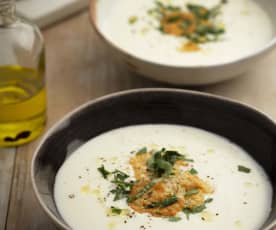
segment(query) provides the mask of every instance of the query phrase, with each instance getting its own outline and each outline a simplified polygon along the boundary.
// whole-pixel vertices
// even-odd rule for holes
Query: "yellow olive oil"
[[[15,65],[16,66],[0,66],[0,146],[14,146],[26,143],[34,139],[43,131],[46,120],[46,96],[44,78],[44,68],[38,69],[38,70]]]

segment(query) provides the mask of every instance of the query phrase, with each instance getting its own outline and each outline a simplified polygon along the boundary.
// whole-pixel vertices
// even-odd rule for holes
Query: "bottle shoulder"
[[[0,34],[2,38],[6,37],[6,38],[10,37],[10,39],[15,38],[28,38],[32,39],[29,41],[34,41],[42,43],[44,43],[43,37],[39,28],[38,27],[38,26],[26,19],[25,18],[17,17],[14,21],[14,22],[8,25],[4,26],[0,26]],[[1,41],[1,37],[0,39]]]
[[[0,53],[3,55],[0,55],[0,65],[10,65],[19,64],[28,67],[37,66],[37,60],[39,60],[43,54],[45,46],[43,38],[39,28],[35,25],[23,19],[16,19],[14,22],[6,26],[0,26]]]

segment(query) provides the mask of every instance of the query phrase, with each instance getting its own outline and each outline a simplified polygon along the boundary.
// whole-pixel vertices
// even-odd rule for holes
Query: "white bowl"
[[[273,31],[273,37],[267,44],[253,52],[239,57],[234,60],[229,61],[217,64],[191,66],[183,65],[183,66],[168,64],[161,64],[157,62],[142,59],[142,58],[130,53],[126,50],[120,47],[109,37],[108,37],[103,33],[97,20],[97,15],[103,14],[101,12],[97,12],[97,10],[102,11],[106,14],[112,9],[117,2],[112,0],[104,0],[111,2],[107,4],[102,4],[100,8],[98,5],[101,0],[91,0],[90,9],[90,13],[92,24],[96,31],[105,42],[110,46],[112,51],[113,51],[121,57],[131,69],[140,74],[155,80],[178,85],[199,85],[210,84],[220,82],[240,75],[248,70],[260,60],[264,58],[276,45],[276,30]],[[272,22],[275,29],[276,27],[276,0],[250,0],[257,3],[266,11]]]

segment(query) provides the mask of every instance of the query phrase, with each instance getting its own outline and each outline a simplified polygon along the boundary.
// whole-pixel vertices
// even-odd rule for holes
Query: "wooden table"
[[[48,118],[47,129],[50,127],[65,114],[83,103],[109,93],[128,89],[146,87],[171,87],[168,85],[148,80],[130,72],[122,63],[111,56],[107,48],[99,39],[90,26],[89,18],[87,11],[82,13],[44,30],[43,33],[46,41],[48,101]],[[5,149],[0,149],[0,230],[4,229],[11,230],[44,230],[55,229],[51,222],[44,214],[35,198],[31,187],[30,176],[30,164],[33,153],[39,141],[39,139],[31,143],[17,148]],[[276,49],[271,55],[249,72],[238,78],[221,84],[196,88],[198,90],[221,95],[244,102],[261,110],[276,120]]]

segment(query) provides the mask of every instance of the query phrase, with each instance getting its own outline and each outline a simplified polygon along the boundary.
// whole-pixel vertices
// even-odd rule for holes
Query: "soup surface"
[[[258,230],[269,215],[272,197],[272,189],[269,181],[263,169],[242,149],[226,139],[206,131],[192,127],[160,124],[161,125],[145,125],[131,126],[113,130],[97,136],[81,146],[67,159],[57,173],[54,190],[55,199],[58,210],[64,219],[73,229],[86,230],[94,229],[107,230],[151,229],[155,230],[172,229],[176,230],[191,229],[201,230],[216,229],[232,230],[236,229],[251,230]],[[183,187],[167,199],[162,198],[162,202],[149,202],[141,209],[139,199],[134,201],[134,195],[142,191],[144,192],[144,200],[156,195],[153,187],[145,186],[141,189],[139,183],[146,177],[147,169],[144,175],[140,174],[143,165],[136,167],[140,159],[160,153],[160,148],[165,153],[177,154],[175,165],[184,175],[188,175],[192,181],[198,183],[196,187],[189,188]],[[118,185],[113,182],[119,179],[135,181],[128,199],[124,199],[122,193],[118,193]],[[178,174],[176,169],[164,176],[168,187]],[[188,206],[187,199],[196,204]],[[150,167],[152,161],[147,160],[147,166]],[[122,196],[116,200],[115,195]],[[166,169],[161,163],[161,169]],[[129,175],[128,179],[123,175]],[[160,176],[156,181],[160,182]]]
[[[209,17],[217,27],[216,29],[205,33],[203,25],[208,25],[206,18],[201,18],[203,23],[195,28],[195,31],[187,36],[175,27],[173,32],[162,24],[162,16],[160,16],[160,7],[155,2],[161,3],[167,11],[163,11],[163,15],[169,12],[172,17],[167,18],[169,24],[173,23],[183,16],[175,14],[175,9],[180,8],[183,12],[187,11],[188,4],[192,4],[212,10],[222,2],[219,0],[143,0],[135,1],[135,5],[132,0],[118,0],[114,1],[106,0],[99,0],[97,3],[97,23],[101,31],[105,36],[109,40],[122,49],[137,57],[150,61],[163,64],[182,66],[207,65],[228,62],[252,53],[265,46],[273,38],[273,27],[270,18],[262,8],[253,0],[233,0],[223,1],[224,3],[214,15]],[[183,21],[178,25],[178,29],[188,29],[191,25],[190,21]],[[197,48],[193,45],[183,46],[192,39],[197,42]],[[219,32],[219,28],[223,29],[222,33]]]

